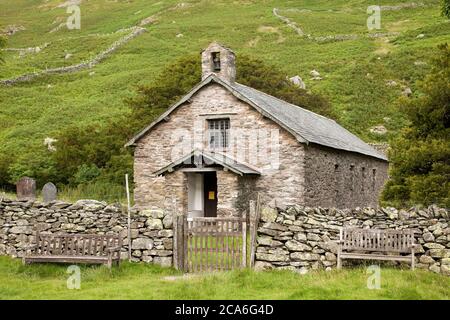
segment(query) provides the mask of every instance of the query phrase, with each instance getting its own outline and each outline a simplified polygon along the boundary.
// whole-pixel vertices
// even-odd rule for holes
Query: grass
[[[339,271],[315,271],[302,275],[287,271],[278,271],[256,272],[249,270],[241,270],[212,274],[205,274],[189,277],[182,277],[180,273],[172,269],[164,268],[149,264],[125,262],[110,272],[105,266],[81,266],[81,290],[68,290],[66,284],[68,274],[66,274],[67,266],[43,264],[23,266],[19,260],[0,256],[0,299],[187,299],[349,299],[450,299],[450,278],[422,270],[415,271],[385,268],[381,269],[381,290],[369,290],[366,285],[368,276],[365,268],[346,269]]]
[[[374,141],[385,141],[405,124],[405,118],[395,107],[396,100],[401,94],[402,86],[408,86],[415,90],[414,82],[422,78],[429,69],[430,54],[437,44],[450,41],[450,23],[440,15],[439,0],[426,0],[423,7],[382,12],[382,29],[376,32],[401,32],[397,38],[370,39],[366,37],[366,8],[374,2],[359,0],[304,0],[287,3],[279,0],[254,1],[198,0],[185,1],[186,6],[175,6],[178,1],[150,2],[146,0],[124,1],[94,0],[81,2],[81,30],[49,32],[67,17],[64,8],[56,8],[60,0],[5,0],[0,3],[0,30],[9,25],[22,25],[27,29],[14,34],[8,41],[9,48],[25,48],[50,43],[40,52],[19,58],[17,52],[5,52],[6,64],[0,67],[0,78],[5,79],[29,72],[76,63],[94,56],[124,34],[116,31],[136,25],[144,18],[157,14],[157,22],[145,27],[148,31],[120,48],[110,57],[92,69],[70,74],[45,76],[31,82],[9,87],[0,87],[0,150],[14,158],[13,171],[18,177],[32,165],[34,159],[44,159],[49,155],[42,141],[47,137],[54,137],[68,126],[75,124],[83,126],[104,121],[128,114],[130,109],[124,100],[134,95],[137,85],[151,82],[163,66],[184,55],[197,52],[213,40],[225,43],[237,52],[262,59],[282,70],[289,76],[299,75],[304,78],[308,89],[323,95],[330,100],[338,115],[338,122],[364,139]],[[313,36],[352,34],[361,35],[357,40],[320,43],[302,38],[272,14],[274,7]],[[369,132],[373,125],[384,125],[390,132],[382,137]],[[317,69],[323,77],[322,81],[310,81],[309,71]],[[410,0],[382,1],[378,5],[391,5]],[[400,85],[396,87],[386,86],[386,80],[394,80]],[[64,59],[66,53],[74,54],[70,59]],[[288,9],[309,9],[309,12]],[[422,33],[426,36],[420,39],[416,36]]]
[[[243,254],[242,249],[243,241],[241,235],[223,236],[208,236],[204,235],[200,236],[192,235],[188,237],[187,249],[188,253],[188,266],[189,270],[206,270],[216,268],[220,268],[220,270],[229,270],[242,264],[242,258]],[[248,263],[250,256],[251,243],[250,242],[250,233],[247,232],[246,258]]]
[[[127,202],[125,186],[118,185],[109,183],[91,183],[89,184],[85,184],[79,185],[75,187],[71,187],[63,186],[59,192],[59,199],[69,202],[75,202],[81,199],[94,199],[100,201],[104,201],[108,203],[120,203],[126,206]],[[134,199],[132,189],[130,191],[130,197],[131,205],[134,205]]]
[[[110,203],[119,203],[123,205],[127,205],[127,199],[125,190],[125,186],[108,183],[91,183],[89,184],[81,184],[75,187],[63,186],[58,190],[58,195],[57,199],[68,202],[73,203],[81,199],[93,199]],[[10,199],[17,199],[16,195],[13,191],[0,189],[0,198],[3,197]],[[133,189],[131,187],[130,196],[131,205],[134,205]],[[43,199],[41,191],[37,190],[37,200],[42,201]]]

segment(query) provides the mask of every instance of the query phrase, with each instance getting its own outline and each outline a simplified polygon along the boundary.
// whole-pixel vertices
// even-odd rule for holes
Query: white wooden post
[[[130,196],[129,185],[128,174],[125,175],[126,188],[127,200],[128,220],[127,224],[128,226],[127,239],[128,237],[128,257],[130,262],[131,260],[131,215],[131,211]]]

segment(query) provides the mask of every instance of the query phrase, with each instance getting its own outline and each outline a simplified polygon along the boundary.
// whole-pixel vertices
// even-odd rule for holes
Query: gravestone
[[[27,177],[23,177],[17,182],[16,187],[17,198],[20,199],[35,199],[36,195],[36,182],[34,179]]]
[[[42,190],[42,194],[44,203],[47,203],[53,201],[57,199],[57,189],[55,185],[53,183],[49,182],[50,183],[45,184]]]

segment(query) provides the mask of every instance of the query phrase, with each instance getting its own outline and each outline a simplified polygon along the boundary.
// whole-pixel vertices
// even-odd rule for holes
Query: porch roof
[[[174,171],[176,167],[183,165],[192,165],[198,168],[203,168],[207,165],[217,164],[241,176],[246,175],[259,175],[262,173],[260,171],[225,155],[225,154],[213,152],[209,152],[202,150],[194,150],[186,155],[174,161],[168,165],[154,172],[155,175],[161,175],[165,173]]]

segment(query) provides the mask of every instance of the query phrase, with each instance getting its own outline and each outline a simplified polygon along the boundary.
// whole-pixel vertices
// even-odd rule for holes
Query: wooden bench
[[[362,259],[377,260],[400,261],[411,262],[411,270],[414,270],[415,262],[414,249],[415,251],[414,234],[413,230],[384,230],[372,229],[350,228],[342,228],[340,231],[340,239],[338,242],[337,267],[340,270],[342,266],[342,259]]]
[[[36,262],[80,263],[93,264],[105,264],[111,269],[113,262],[119,265],[120,259],[120,252],[122,245],[122,241],[121,237],[114,235],[69,234],[41,234],[37,231],[36,236],[36,243],[28,246],[23,260],[24,264]]]

